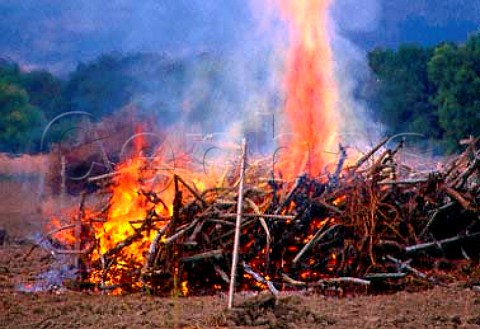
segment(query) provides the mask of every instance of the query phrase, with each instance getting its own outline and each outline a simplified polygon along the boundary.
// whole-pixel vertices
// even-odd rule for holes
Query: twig
[[[342,215],[345,213],[338,208],[334,206],[329,204],[326,202],[322,200],[317,200],[317,202],[321,204],[324,207],[330,210],[335,213],[340,214],[338,215]]]
[[[368,160],[374,153],[389,141],[389,137],[385,137],[385,138],[381,140],[378,144],[363,156],[362,156],[352,168],[354,170],[355,170],[362,166],[364,162]]]
[[[294,185],[292,187],[290,191],[287,195],[285,199],[282,203],[274,212],[275,215],[278,215],[291,201],[291,199],[294,194],[299,187],[304,184],[305,178],[304,174],[303,176],[297,177],[297,178]]]
[[[259,220],[263,229],[264,229],[266,235],[265,256],[265,263],[267,264],[267,268],[269,263],[270,245],[272,240],[269,228],[265,220],[262,215],[262,217],[259,217]],[[250,199],[249,198],[245,198],[245,200],[255,212],[259,215],[261,215],[260,210],[256,204]]]
[[[74,228],[77,224],[76,223],[74,224],[68,224],[50,231],[45,234],[45,236],[41,239],[39,243],[43,242],[45,240],[49,237],[51,237],[57,233],[61,232],[61,231]]]
[[[295,257],[292,262],[293,264],[297,263],[300,259],[317,241],[321,239],[327,234],[334,230],[335,228],[339,226],[340,225],[334,225],[328,228],[329,229],[324,229],[327,227],[331,220],[323,225],[308,242],[300,251]]]
[[[434,223],[438,216],[441,212],[450,208],[456,204],[456,202],[451,202],[447,204],[442,206],[435,210],[435,211],[427,223],[422,231],[419,236],[422,237],[426,234],[432,224]]]
[[[208,219],[205,220],[208,222],[216,223],[218,224],[230,226],[235,226],[235,223],[234,222],[224,221],[224,220],[208,218]]]
[[[455,188],[458,189],[462,189],[467,181],[469,176],[478,168],[480,168],[480,157],[475,156],[475,159],[470,165],[457,179],[457,183],[455,184]]]
[[[400,273],[396,272],[398,273],[368,273],[364,275],[364,279],[371,281],[379,281],[389,279],[399,279],[404,278],[407,274],[402,272]]]
[[[432,248],[436,248],[441,249],[446,245],[456,242],[462,241],[471,238],[479,237],[480,235],[480,231],[475,233],[464,235],[460,235],[453,237],[437,241],[424,243],[419,244],[407,247],[405,249],[406,254],[411,254],[426,250]]]
[[[292,220],[296,218],[296,216],[290,215],[280,215],[253,213],[245,213],[247,214],[242,214],[242,217],[249,218],[256,218],[260,217],[268,219],[277,219],[288,220]],[[228,219],[229,218],[236,218],[237,215],[232,213],[226,213],[218,216],[220,218]]]
[[[370,281],[364,279],[353,277],[342,277],[323,279],[319,280],[315,282],[306,282],[300,281],[293,279],[286,274],[282,274],[283,280],[288,283],[295,286],[312,287],[319,287],[317,286],[323,287],[328,284],[341,283],[353,283],[361,285],[366,285],[366,286],[370,285]]]
[[[45,236],[41,238],[39,242],[34,244],[24,256],[23,259],[25,261],[37,247],[42,245],[42,242],[56,234],[64,230],[76,228],[78,224],[77,223],[73,224],[69,224],[50,231],[45,234]],[[88,254],[94,249],[95,245],[92,243],[90,246],[84,249],[79,249],[79,247],[74,249],[69,249],[47,248],[43,247],[49,251],[55,258],[55,254],[76,255],[83,255]]]
[[[458,192],[452,188],[447,186],[444,186],[443,189],[450,197],[458,202],[463,208],[467,210],[471,210],[471,206],[469,201],[468,201]]]
[[[382,165],[384,163],[385,159],[388,159],[391,155],[391,150],[388,149],[384,151],[375,162],[368,170],[367,176],[373,176],[378,173],[377,172],[381,171]],[[380,171],[379,169],[380,167]]]
[[[94,247],[94,244],[91,244],[88,248],[82,249],[71,250],[67,249],[52,249],[51,252],[55,254],[74,255],[84,255],[88,254],[93,251]]]
[[[392,180],[387,181],[383,181],[377,182],[377,184],[382,185],[413,185],[421,183],[425,183],[428,182],[428,178],[421,178],[417,179],[409,179],[392,181]]]
[[[217,274],[219,274],[222,279],[227,283],[231,282],[230,281],[230,279],[226,272],[221,269],[217,264],[214,264],[214,269]]]
[[[352,283],[360,285],[366,285],[366,286],[370,285],[370,281],[359,278],[353,277],[337,277],[339,278],[335,278],[323,279],[316,282],[319,284],[324,284],[343,283]]]
[[[251,275],[257,281],[261,283],[266,285],[271,293],[276,296],[278,296],[279,292],[275,287],[271,281],[267,280],[259,274],[254,271],[251,267],[251,266],[246,263],[242,260],[242,265],[245,272]]]
[[[200,220],[200,218],[196,218],[195,220],[186,227],[185,228],[180,230],[171,236],[165,239],[163,242],[165,245],[169,245],[170,244],[182,236],[195,226]]]
[[[224,250],[220,249],[216,249],[218,250],[214,250],[201,253],[191,256],[181,258],[181,262],[193,262],[206,259],[215,258],[217,259],[223,257]]]
[[[192,234],[190,236],[186,241],[186,242],[194,244],[196,244],[195,240],[198,235],[202,230],[203,226],[205,223],[205,221],[200,221],[195,227]]]
[[[152,267],[156,256],[156,249],[159,242],[162,237],[169,228],[171,222],[167,222],[163,227],[158,230],[156,235],[151,244],[150,245],[146,265],[145,267],[148,268]]]
[[[330,178],[328,183],[330,188],[333,188],[337,186],[339,182],[340,175],[343,169],[344,164],[347,157],[347,153],[345,148],[340,144],[339,146],[340,152],[340,158],[337,164],[336,169],[334,173]]]
[[[116,171],[118,172],[112,172],[96,176],[87,178],[87,182],[94,182],[96,181],[105,179],[113,177],[121,173],[121,172]]]
[[[195,190],[191,187],[179,176],[175,174],[174,177],[187,188],[188,191],[190,191],[194,197],[202,203],[202,206],[206,207],[208,204]]]
[[[397,265],[399,271],[411,273],[420,278],[426,280],[431,283],[439,285],[442,285],[439,281],[434,278],[430,277],[426,274],[416,269],[409,265],[409,261],[405,262],[403,262],[400,260],[393,257],[394,256],[387,255],[386,258],[387,259],[391,261]]]

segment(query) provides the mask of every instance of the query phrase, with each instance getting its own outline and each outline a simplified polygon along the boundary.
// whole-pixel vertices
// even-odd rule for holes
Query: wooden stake
[[[64,155],[62,155],[61,158],[61,173],[60,171],[61,179],[61,185],[60,190],[61,188],[60,195],[60,206],[63,210],[63,208],[65,204],[66,186],[66,160]]]
[[[76,218],[75,228],[74,229],[75,240],[74,249],[77,250],[81,250],[82,246],[82,235],[81,237],[82,229],[82,220],[84,216],[84,208],[85,204],[86,194],[82,192],[81,197],[80,205],[78,215]],[[75,262],[74,264],[75,268],[80,269],[81,261],[81,255],[79,255],[75,258]]]
[[[246,163],[247,151],[247,147],[246,140],[245,137],[242,141],[242,153],[241,160],[240,179],[238,195],[237,212],[235,232],[233,249],[229,291],[228,300],[228,309],[232,309],[233,303],[233,299],[235,287],[236,270],[238,263],[238,253],[240,238],[240,229],[242,217],[243,206],[243,202],[244,180]]]

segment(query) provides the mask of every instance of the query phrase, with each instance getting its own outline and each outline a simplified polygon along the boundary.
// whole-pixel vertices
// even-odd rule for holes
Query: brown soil
[[[329,328],[334,329],[363,328],[480,328],[480,292],[466,288],[464,283],[457,282],[447,287],[437,287],[421,292],[402,292],[386,295],[363,295],[355,297],[327,297],[319,295],[283,295],[277,302],[267,294],[238,296],[235,309],[231,312],[225,312],[226,301],[225,296],[174,298],[161,298],[140,294],[121,296],[112,296],[73,291],[62,288],[47,292],[29,293],[23,292],[38,283],[38,276],[48,270],[53,261],[52,256],[38,247],[25,259],[32,246],[30,240],[36,232],[40,232],[44,224],[39,212],[40,207],[37,194],[38,185],[35,180],[20,184],[17,180],[3,178],[0,182],[0,230],[5,229],[8,235],[0,249],[0,328],[293,328]]]

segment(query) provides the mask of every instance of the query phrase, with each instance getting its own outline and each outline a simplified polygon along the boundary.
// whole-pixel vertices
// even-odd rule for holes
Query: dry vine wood
[[[409,273],[428,280],[434,280],[419,274],[433,269],[433,263],[424,263],[419,267],[409,266],[405,259],[434,259],[439,252],[444,253],[467,243],[478,242],[480,234],[478,222],[480,211],[480,175],[478,138],[469,142],[467,150],[455,158],[446,167],[428,172],[416,172],[414,167],[407,167],[398,159],[403,143],[392,149],[385,148],[388,139],[384,139],[350,167],[343,169],[343,161],[340,157],[336,172],[332,176],[320,178],[300,176],[292,184],[266,179],[267,184],[251,185],[269,174],[261,170],[261,162],[248,168],[244,178],[250,183],[243,193],[235,192],[241,182],[238,169],[226,174],[232,184],[198,192],[179,174],[174,174],[175,196],[171,218],[162,218],[146,213],[145,218],[135,222],[136,228],[134,233],[105,252],[100,259],[89,264],[93,270],[102,270],[105,278],[114,268],[116,259],[122,256],[122,250],[145,235],[150,230],[157,231],[149,245],[138,280],[160,294],[171,284],[172,270],[182,279],[196,284],[192,292],[216,291],[211,286],[219,284],[223,290],[233,281],[227,275],[231,270],[231,255],[234,245],[236,210],[239,198],[245,201],[239,252],[240,269],[251,276],[238,275],[239,286],[252,289],[260,283],[274,291],[283,283],[297,288],[346,283],[366,285],[371,281],[396,279],[401,280]],[[155,191],[143,191],[152,204],[165,204]],[[122,173],[112,173],[97,180],[108,180]],[[91,224],[99,225],[106,217],[89,220]],[[198,278],[194,268],[201,268],[203,281]],[[137,265],[131,263],[131,271],[136,271]],[[392,262],[398,269],[392,273]],[[454,217],[464,220],[446,221]],[[451,226],[443,229],[446,222]]]

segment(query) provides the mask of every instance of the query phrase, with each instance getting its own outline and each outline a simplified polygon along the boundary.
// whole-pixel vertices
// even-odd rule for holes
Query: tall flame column
[[[332,0],[279,0],[282,14],[288,25],[290,41],[289,52],[287,60],[285,82],[286,95],[285,114],[289,130],[288,139],[282,141],[288,148],[288,158],[281,162],[280,169],[286,177],[292,179],[299,174],[306,171],[312,174],[318,174],[332,158],[327,151],[336,145],[338,136],[337,131],[337,116],[335,110],[337,98],[337,88],[334,76],[333,59],[328,30],[328,10]]]

